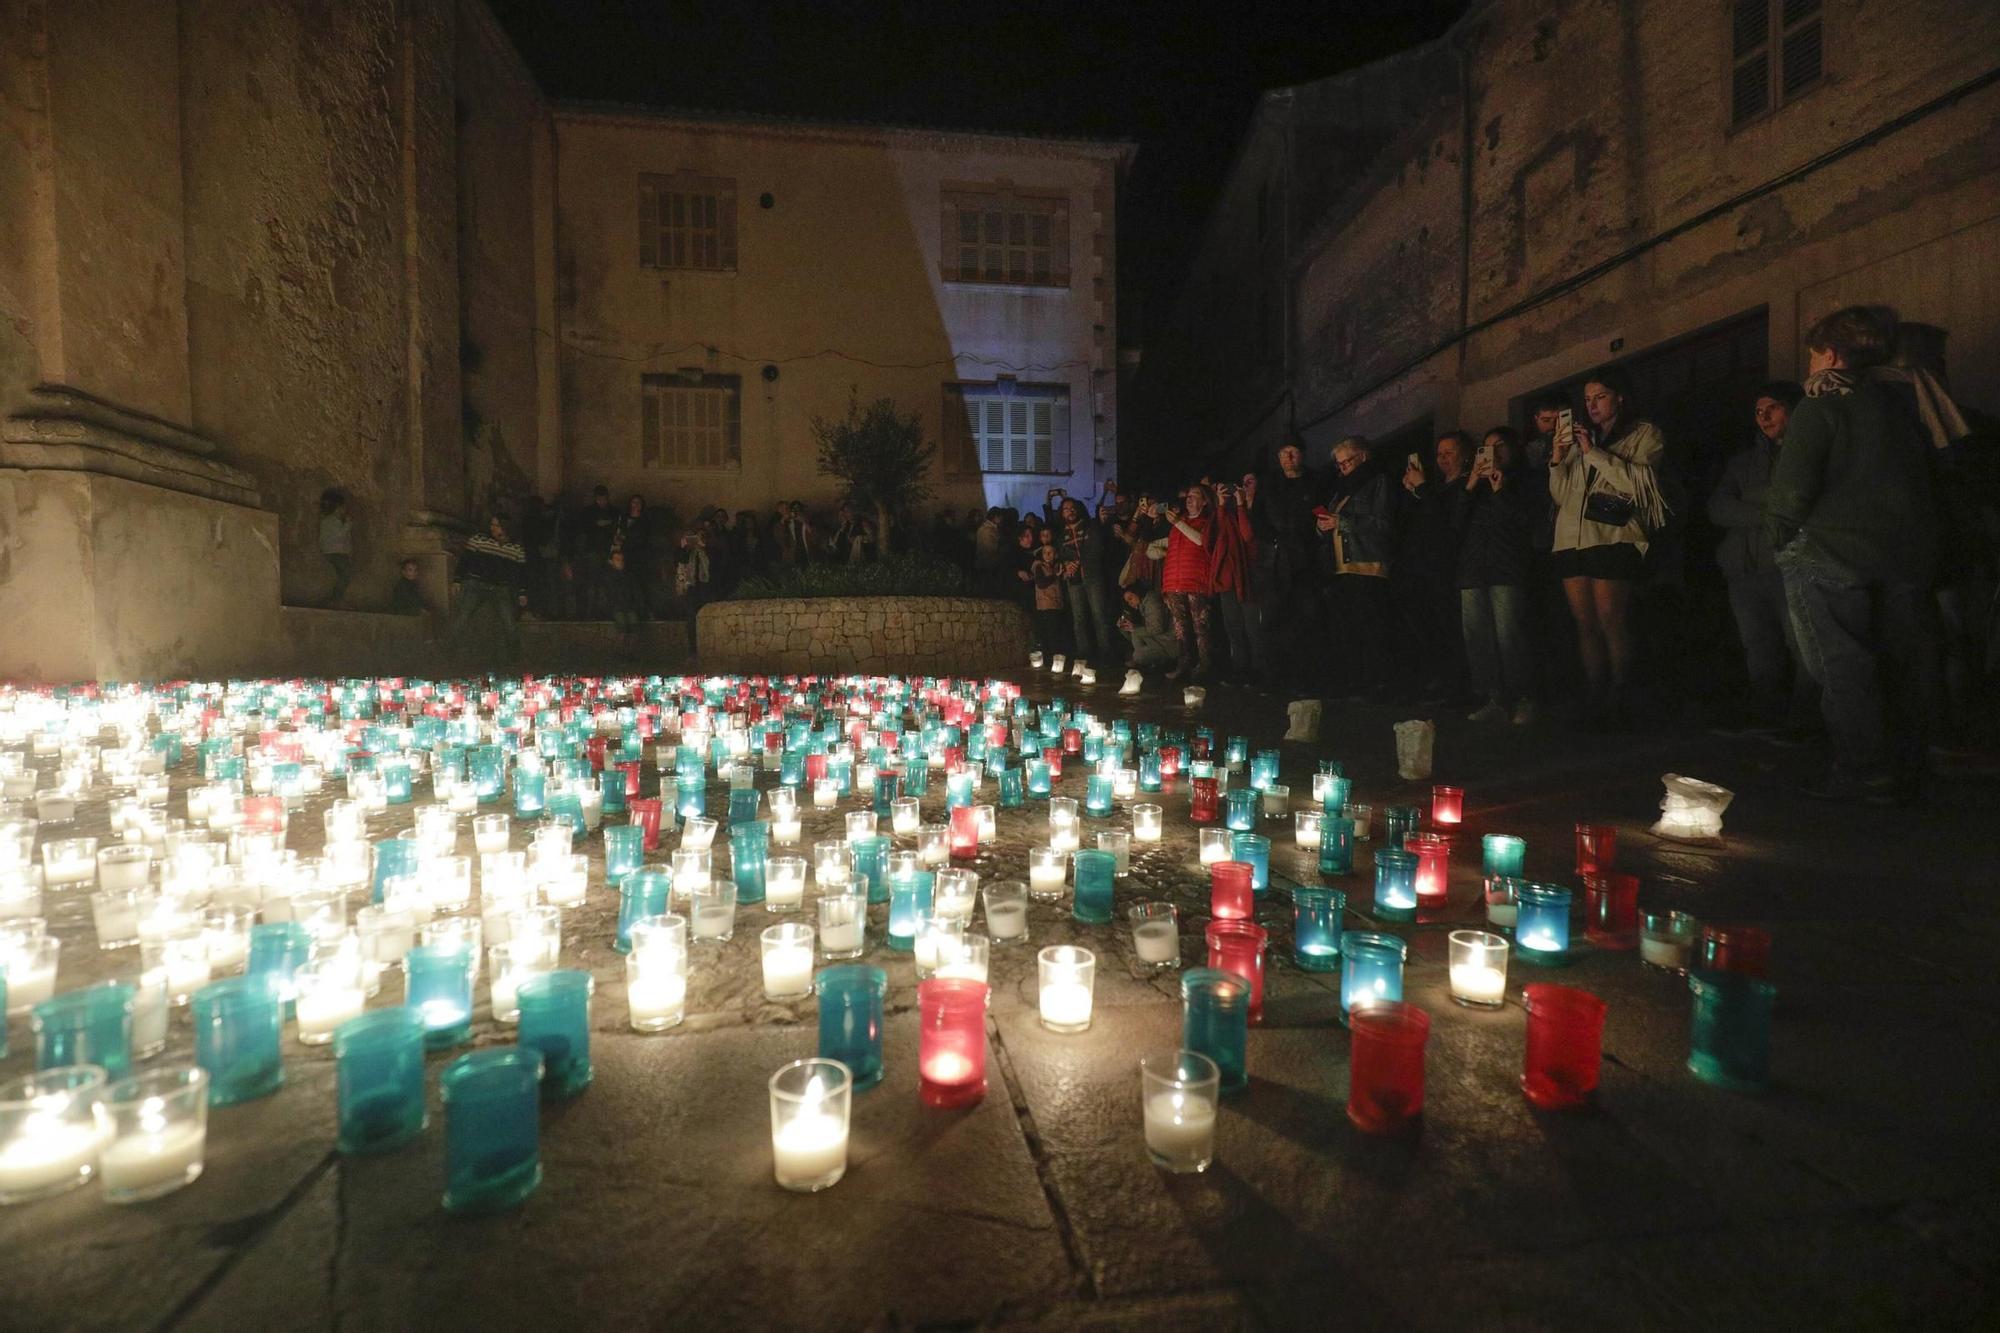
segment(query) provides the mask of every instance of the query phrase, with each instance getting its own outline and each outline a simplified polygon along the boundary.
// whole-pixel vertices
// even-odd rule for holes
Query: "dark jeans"
[[[1350,693],[1368,692],[1389,682],[1386,652],[1386,633],[1392,607],[1390,583],[1386,577],[1342,573],[1333,579],[1336,641],[1350,646],[1348,659],[1337,675]]]
[[[1728,577],[1729,604],[1744,652],[1754,708],[1770,722],[1797,725],[1809,718],[1814,702],[1814,687],[1798,650],[1782,575],[1775,570],[1767,574],[1743,573]]]
[[[1922,774],[1931,632],[1923,587],[1867,580],[1799,537],[1778,553],[1793,629],[1805,668],[1821,686],[1821,709],[1828,731],[1836,769],[1864,781],[1889,778],[1912,783]]]
[[[1534,671],[1528,626],[1529,600],[1526,588],[1512,584],[1460,589],[1459,593],[1463,638],[1474,690],[1489,701],[1518,703],[1533,698]]]
[[[1409,683],[1438,690],[1452,699],[1465,694],[1467,673],[1461,630],[1460,597],[1454,580],[1436,571],[1422,570],[1406,581],[1398,579],[1394,584],[1413,678]]]
[[[510,658],[519,656],[521,645],[517,621],[515,594],[511,588],[475,579],[467,579],[461,583],[447,632],[447,639],[456,648],[464,648],[466,631],[482,612],[490,609],[499,621],[503,639]]]
[[[1111,601],[1101,583],[1086,579],[1065,585],[1064,592],[1071,619],[1075,654],[1084,660],[1108,658],[1112,652],[1111,621],[1108,612]]]
[[[1064,608],[1043,609],[1038,607],[1033,613],[1037,648],[1044,653],[1045,662],[1056,654],[1068,654],[1069,620]]]
[[[1232,592],[1224,591],[1217,595],[1217,607],[1220,613],[1229,647],[1231,676],[1240,680],[1253,678],[1261,682],[1267,679],[1269,674],[1266,650],[1263,611],[1259,603],[1242,599]]]

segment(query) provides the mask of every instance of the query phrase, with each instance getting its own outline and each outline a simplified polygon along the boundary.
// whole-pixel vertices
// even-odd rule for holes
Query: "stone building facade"
[[[1749,392],[1760,379],[1803,371],[1802,331],[1818,314],[1849,302],[1882,303],[1940,331],[1953,392],[1976,409],[2000,408],[2000,6],[1978,0],[1483,0],[1437,42],[1334,78],[1264,96],[1165,332],[1153,338],[1128,408],[1146,435],[1189,447],[1223,469],[1265,463],[1287,432],[1302,433],[1321,462],[1334,439],[1353,432],[1419,449],[1442,431],[1521,420],[1523,399],[1613,359],[1629,363],[1695,486],[1748,431]]]
[[[759,508],[780,496],[829,497],[813,467],[806,422],[844,410],[850,391],[915,407],[948,448],[941,498],[1003,498],[1109,475],[1115,428],[1114,199],[1127,148],[977,135],[712,122],[552,105],[480,0],[0,0],[0,384],[0,676],[117,678],[291,668],[328,629],[299,632],[292,608],[324,600],[333,578],[318,552],[318,499],[330,487],[348,495],[355,525],[353,605],[382,605],[401,559],[417,557],[434,604],[442,604],[453,546],[484,507],[533,493],[574,498],[598,481],[663,499]],[[733,266],[659,251],[693,235],[654,224],[651,263],[638,255],[640,194],[687,203],[689,178],[736,181]],[[945,408],[994,402],[998,460],[1022,469],[988,478]],[[702,418],[729,377],[739,381],[729,456]],[[946,215],[968,226],[967,261],[998,264],[991,283],[958,272],[945,244]]]

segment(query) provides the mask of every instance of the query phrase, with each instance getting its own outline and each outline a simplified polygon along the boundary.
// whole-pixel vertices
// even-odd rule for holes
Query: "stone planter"
[[[698,652],[703,671],[782,674],[816,673],[996,674],[1022,666],[1031,638],[1026,612],[1010,602],[980,598],[915,596],[721,601],[702,608],[698,621]]]

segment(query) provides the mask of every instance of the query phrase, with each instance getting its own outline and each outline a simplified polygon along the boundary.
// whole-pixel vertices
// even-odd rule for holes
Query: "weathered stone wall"
[[[1018,666],[1025,657],[1030,637],[1026,614],[1011,602],[970,598],[926,597],[878,597],[753,600],[714,602],[699,612],[697,642],[702,668],[717,671],[995,674]]]

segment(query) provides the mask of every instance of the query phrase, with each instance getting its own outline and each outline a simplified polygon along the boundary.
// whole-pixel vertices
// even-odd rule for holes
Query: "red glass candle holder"
[[[1435,785],[1432,790],[1432,820],[1435,825],[1447,827],[1459,825],[1463,819],[1464,790],[1455,786]]]
[[[587,761],[592,771],[600,773],[604,770],[607,755],[608,737],[597,735],[587,739],[585,748]]]
[[[1449,858],[1452,841],[1447,835],[1426,832],[1405,834],[1403,849],[1417,857],[1414,880],[1417,908],[1425,910],[1441,909],[1447,905],[1448,893]]]
[[[1234,974],[1247,980],[1250,986],[1249,1023],[1261,1022],[1264,991],[1264,963],[1268,932],[1248,920],[1215,920],[1206,927],[1207,963],[1210,968]]]
[[[955,771],[964,763],[964,747],[955,745],[943,747],[941,753],[943,770],[947,773]]]
[[[657,850],[660,844],[660,834],[662,819],[662,799],[656,798],[633,798],[628,801],[628,819],[642,828],[642,845],[645,850]]]
[[[1254,914],[1254,867],[1248,862],[1225,860],[1211,863],[1211,914],[1215,920],[1250,920]]]
[[[637,796],[640,791],[641,762],[636,760],[620,762],[617,766],[624,776],[625,795],[628,799]]]
[[[1163,780],[1172,779],[1178,776],[1181,768],[1182,753],[1180,747],[1170,745],[1159,748],[1160,772]]]
[[[1424,1096],[1424,1055],[1431,1022],[1426,1012],[1402,1001],[1387,1001],[1354,1009],[1350,1018],[1350,1091],[1347,1111],[1350,1122],[1366,1133],[1385,1135],[1413,1131],[1422,1112]]]
[[[985,1016],[990,992],[987,984],[968,979],[931,977],[918,984],[920,1020],[919,1052],[920,1094],[925,1105],[942,1108],[962,1107],[981,1101],[987,1090]]]
[[[1061,779],[1063,767],[1063,755],[1059,746],[1043,748],[1042,756],[1049,769],[1051,780],[1056,781]]]
[[[1604,1001],[1588,992],[1549,983],[1534,983],[1523,988],[1528,1013],[1522,1087],[1530,1103],[1546,1111],[1578,1107],[1591,1099],[1598,1085],[1601,1063],[1603,1026],[1606,1010]]]
[[[1768,930],[1759,927],[1740,925],[1704,925],[1700,936],[1696,967],[1706,970],[1735,973],[1758,978],[1768,978],[1771,940]]]
[[[1061,745],[1065,754],[1072,755],[1081,754],[1083,747],[1083,738],[1080,728],[1063,728],[1061,735]]]
[[[1586,937],[1594,946],[1609,950],[1635,950],[1639,939],[1638,876],[1624,872],[1599,872],[1583,876]]]
[[[805,758],[805,767],[806,785],[809,789],[815,784],[828,776],[828,756],[823,753],[808,753]]]
[[[977,859],[979,843],[979,821],[977,808],[968,805],[951,808],[949,815],[948,846],[951,859],[961,861],[971,861]]]
[[[241,825],[246,831],[284,833],[286,823],[284,798],[279,796],[245,796],[241,802]]]
[[[1197,777],[1192,780],[1192,792],[1190,818],[1196,825],[1213,824],[1218,817],[1219,792],[1218,780],[1212,777]]]
[[[1609,871],[1614,867],[1617,848],[1617,831],[1615,826],[1579,822],[1574,826],[1575,840],[1575,871],[1578,876]]]

